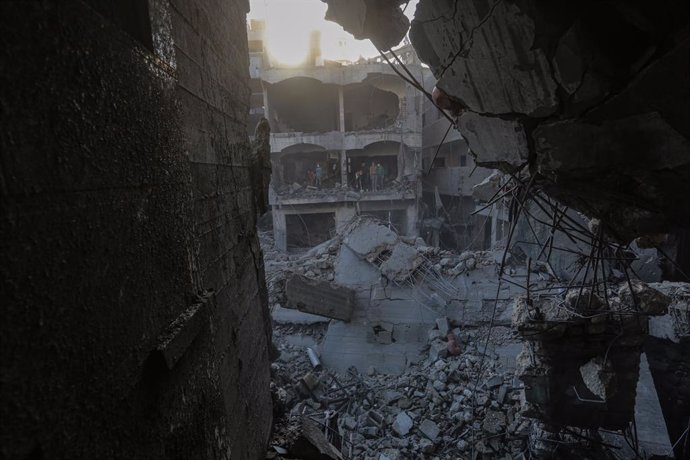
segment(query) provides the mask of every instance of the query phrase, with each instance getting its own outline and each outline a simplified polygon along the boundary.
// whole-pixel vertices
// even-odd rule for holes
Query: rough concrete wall
[[[664,231],[673,226],[690,226],[690,203],[675,198],[689,195],[690,165],[690,106],[690,83],[680,75],[688,75],[690,5],[686,2],[668,0],[660,2],[625,2],[506,0],[420,0],[410,32],[412,42],[421,59],[429,64],[438,81],[437,86],[459,101],[464,108],[458,125],[480,165],[512,172],[525,166],[538,177],[537,183],[562,201],[602,219],[612,232],[625,240],[647,232]]]
[[[215,289],[217,302],[216,321],[212,326],[215,353],[213,367],[223,415],[219,427],[228,438],[218,447],[226,450],[229,458],[260,458],[271,427],[270,370],[268,364],[268,346],[270,342],[270,318],[268,312],[262,260],[255,227],[256,219],[249,169],[249,151],[246,130],[249,109],[248,60],[245,19],[248,3],[242,0],[172,0],[171,5],[175,50],[180,70],[177,94],[181,103],[192,176],[195,252],[199,270],[196,278],[202,289]]]
[[[3,2],[0,11],[3,45],[0,51],[1,163],[0,271],[2,275],[1,371],[0,456],[7,458],[259,458],[266,441],[271,419],[264,289],[246,166],[247,65],[243,2],[150,2],[156,57],[120,29],[103,2]],[[217,294],[206,301],[201,325],[170,370],[157,350],[160,335],[195,302],[198,289],[214,289]],[[182,52],[203,52],[203,64],[196,68]],[[164,29],[171,24],[176,46],[174,53]],[[193,80],[201,94],[187,91]]]

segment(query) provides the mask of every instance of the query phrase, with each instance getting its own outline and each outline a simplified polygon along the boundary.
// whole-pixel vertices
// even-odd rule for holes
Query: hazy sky
[[[308,40],[310,31],[317,30],[321,31],[321,38],[322,58],[332,60],[357,60],[360,56],[367,57],[377,56],[378,53],[369,40],[356,40],[339,25],[324,19],[327,5],[319,0],[250,0],[251,10],[247,18],[254,19],[261,19],[266,21],[266,45],[272,57],[283,64],[298,64],[306,57],[308,50]],[[412,0],[404,13],[411,18],[414,13],[417,0]]]

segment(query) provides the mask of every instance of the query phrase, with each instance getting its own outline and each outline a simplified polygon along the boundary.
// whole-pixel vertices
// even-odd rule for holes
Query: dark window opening
[[[268,86],[269,113],[271,126],[276,133],[291,132],[306,132],[304,133],[339,131],[338,91],[336,85],[326,84],[314,79],[305,77],[294,77]]]
[[[345,131],[362,131],[378,129],[382,129],[393,125],[398,117],[399,113],[399,100],[397,95],[389,91],[385,91],[368,84],[357,84],[346,86],[343,92],[343,98],[345,118]]]
[[[312,214],[286,215],[286,221],[287,243],[288,248],[309,248],[315,246],[328,240],[335,235],[335,213],[316,213]]]
[[[445,157],[438,157],[434,160],[432,168],[441,168],[446,166]]]

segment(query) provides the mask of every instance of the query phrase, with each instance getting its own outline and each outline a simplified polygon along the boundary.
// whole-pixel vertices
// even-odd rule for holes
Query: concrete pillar
[[[491,217],[490,222],[487,222],[487,225],[491,225],[491,248],[486,249],[492,249],[497,246],[498,241],[498,237],[497,232],[499,220],[499,204],[494,204],[492,208]]]
[[[287,238],[286,217],[285,212],[281,209],[274,205],[272,211],[273,224],[274,242],[275,247],[283,252],[287,252]]]
[[[339,129],[341,133],[345,132],[344,100],[343,87],[339,85],[338,90],[338,99],[339,121]],[[340,154],[341,176],[341,184],[345,187],[348,183],[347,158],[346,151],[347,150],[341,149]]]
[[[406,235],[409,236],[414,237],[418,236],[418,230],[417,226],[418,222],[418,209],[416,205],[412,204],[407,207],[406,212]]]
[[[340,153],[341,176],[341,184],[344,186],[348,185],[347,157],[346,150],[342,149]]]
[[[338,91],[339,101],[338,105],[339,113],[339,128],[340,132],[345,132],[345,125],[344,106],[344,102],[343,87],[339,85]]]
[[[402,131],[400,137],[399,150],[397,156],[397,175],[396,180],[400,181],[403,175],[405,175],[405,160],[404,155],[406,155],[406,147],[403,143]]]

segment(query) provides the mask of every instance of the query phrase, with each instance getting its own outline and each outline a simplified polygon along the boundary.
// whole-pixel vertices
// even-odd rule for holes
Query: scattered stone
[[[486,384],[485,382],[485,387],[488,389],[493,389],[498,387],[502,385],[503,383],[503,377],[498,375],[496,375],[487,380]]]
[[[443,337],[447,336],[450,332],[451,328],[449,321],[447,317],[441,317],[436,319],[436,323],[439,334]]]
[[[440,430],[437,424],[432,421],[428,419],[424,419],[420,424],[419,429],[423,435],[431,441],[435,443],[438,437]]]
[[[383,400],[385,405],[388,405],[394,403],[404,396],[400,392],[393,390],[386,390],[383,394]]]
[[[493,410],[487,410],[484,417],[483,428],[484,431],[491,434],[497,434],[505,430],[506,426],[506,417],[504,413],[499,411]]]
[[[414,425],[413,421],[406,412],[401,412],[397,415],[392,427],[393,431],[399,435],[405,437],[410,431]]]
[[[435,446],[433,442],[427,439],[423,438],[422,438],[419,443],[419,447],[422,453],[429,454],[434,452],[435,448]]]
[[[447,344],[439,339],[430,342],[429,357],[430,360],[435,361],[441,358],[444,358],[448,356]]]

